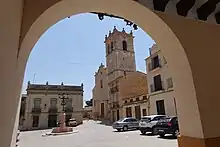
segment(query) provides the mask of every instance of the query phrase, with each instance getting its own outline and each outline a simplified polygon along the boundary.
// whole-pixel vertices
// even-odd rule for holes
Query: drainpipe
[[[177,111],[176,104],[176,100],[174,96],[174,104],[176,116],[177,116]]]
[[[150,115],[150,96],[148,94],[147,107],[148,111],[148,115]]]

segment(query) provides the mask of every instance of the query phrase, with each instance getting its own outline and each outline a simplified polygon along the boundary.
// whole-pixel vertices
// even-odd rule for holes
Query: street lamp
[[[98,16],[100,20],[103,20],[104,18],[104,14],[100,13],[99,12]]]
[[[64,101],[68,99],[68,94],[63,93],[59,93],[59,95],[58,93],[59,99],[63,100],[61,101],[62,111],[63,112],[65,112],[66,101]]]
[[[105,13],[96,12],[92,12],[90,13],[98,15],[99,20],[103,20],[105,16],[113,18],[115,18],[123,20],[126,22],[126,25],[131,26],[133,25],[133,29],[136,30],[138,29],[138,26],[132,22],[122,17],[111,14]],[[134,0],[136,1],[138,0]]]
[[[53,133],[59,133],[68,132],[72,132],[73,130],[72,128],[68,127],[66,127],[66,119],[65,114],[66,116],[65,111],[65,107],[66,103],[65,100],[68,99],[68,94],[67,94],[63,92],[58,94],[59,99],[63,100],[61,101],[62,111],[60,115],[60,123],[59,127],[53,129],[52,132]],[[64,89],[63,82],[61,84],[61,91]]]

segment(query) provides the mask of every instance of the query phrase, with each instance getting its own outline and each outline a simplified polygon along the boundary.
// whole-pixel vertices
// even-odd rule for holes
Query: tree
[[[85,102],[87,106],[93,106],[93,99],[89,99],[91,100],[85,101]]]

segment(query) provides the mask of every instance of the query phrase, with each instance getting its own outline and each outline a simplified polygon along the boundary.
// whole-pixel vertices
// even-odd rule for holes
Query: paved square
[[[20,137],[19,147],[177,147],[177,140],[175,139],[166,139],[158,138],[158,136],[147,136],[140,135],[139,131],[117,132],[114,131],[111,126],[107,126],[96,123],[98,122],[92,121],[85,121],[85,123],[75,128],[76,129],[78,130],[78,133],[71,134],[67,135],[53,136],[42,137],[42,133],[43,134],[52,130],[50,130],[21,132]]]

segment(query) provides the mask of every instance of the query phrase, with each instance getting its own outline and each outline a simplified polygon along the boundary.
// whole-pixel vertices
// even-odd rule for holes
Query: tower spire
[[[118,31],[115,25],[113,31],[114,32]]]

